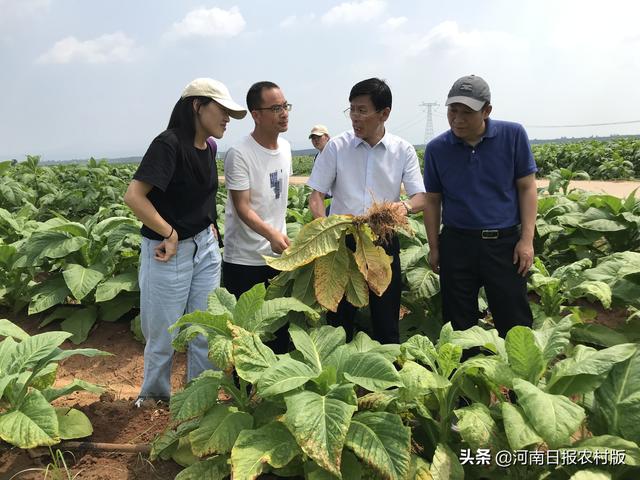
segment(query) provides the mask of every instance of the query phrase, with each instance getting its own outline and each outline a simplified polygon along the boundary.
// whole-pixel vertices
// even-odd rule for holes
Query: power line
[[[620,125],[640,123],[640,120],[634,120],[632,121],[624,121],[616,122],[600,123],[584,124],[562,125],[525,125],[529,128],[558,128],[581,127],[590,127],[601,126]]]

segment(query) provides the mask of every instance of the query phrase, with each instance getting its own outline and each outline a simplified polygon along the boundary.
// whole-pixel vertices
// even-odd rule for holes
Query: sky
[[[166,127],[172,108],[184,87],[195,77],[213,77],[228,86],[234,99],[243,106],[247,89],[256,81],[269,80],[279,84],[293,108],[285,136],[295,149],[312,148],[307,136],[313,124],[324,123],[334,135],[350,128],[350,122],[343,114],[352,85],[372,76],[386,79],[393,93],[393,105],[387,129],[417,145],[425,140],[427,113],[423,103],[436,103],[432,116],[435,135],[448,129],[444,104],[449,89],[458,76],[478,74],[490,83],[494,118],[523,123],[532,139],[640,133],[640,1],[545,0],[523,1],[498,0],[445,2],[426,0],[326,0],[137,1],[133,0],[0,0],[0,160],[39,155],[45,160],[142,156],[152,139]],[[253,130],[249,115],[243,121],[232,120],[218,148],[223,151]],[[613,125],[593,124],[636,122]]]

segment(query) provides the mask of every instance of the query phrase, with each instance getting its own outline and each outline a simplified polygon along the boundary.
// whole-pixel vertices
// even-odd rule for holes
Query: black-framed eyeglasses
[[[292,104],[288,103],[283,103],[285,104],[280,104],[274,105],[267,107],[256,108],[253,110],[270,110],[275,114],[280,114],[284,111],[291,111],[292,109]]]

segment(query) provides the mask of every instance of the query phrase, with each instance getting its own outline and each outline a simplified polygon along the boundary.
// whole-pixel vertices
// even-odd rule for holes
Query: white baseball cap
[[[315,135],[319,136],[326,135],[324,134],[329,135],[329,131],[325,125],[318,124],[313,127],[309,135],[309,139],[310,137]]]
[[[209,78],[197,78],[187,85],[181,94],[181,98],[199,96],[211,98],[224,107],[232,118],[241,119],[246,116],[247,110],[235,102],[231,97],[228,88],[222,82]]]

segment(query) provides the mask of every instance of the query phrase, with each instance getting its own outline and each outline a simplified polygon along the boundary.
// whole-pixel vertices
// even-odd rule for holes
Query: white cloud
[[[224,10],[216,7],[209,9],[202,8],[190,11],[180,22],[174,23],[168,35],[171,37],[187,37],[194,36],[217,37],[233,37],[239,35],[244,29],[247,24],[238,8],[235,6],[228,10]]]
[[[106,34],[91,40],[80,41],[76,37],[72,36],[67,37],[55,43],[53,47],[42,55],[37,60],[38,63],[45,63],[64,64],[76,61],[94,64],[104,63],[129,62],[134,60],[136,51],[135,41],[122,32],[118,32],[111,34]]]
[[[386,2],[382,0],[362,0],[364,1],[346,2],[332,8],[322,16],[322,23],[329,25],[357,23],[362,23],[370,21],[382,14],[386,8]]]
[[[293,15],[288,16],[281,21],[279,25],[283,28],[292,28],[297,26],[306,25],[314,21],[316,17],[316,15],[312,13],[301,16]]]
[[[403,17],[393,17],[384,22],[382,26],[384,30],[395,30],[408,21],[407,17],[401,16]]]
[[[431,52],[441,52],[447,49],[470,51],[485,51],[487,47],[491,46],[500,50],[517,50],[523,48],[523,41],[506,32],[485,30],[485,31],[478,30],[462,31],[457,23],[453,21],[444,21],[434,27],[425,34],[401,34],[396,31],[391,32],[386,36],[382,38],[382,42],[396,52],[401,52],[405,56],[411,57]]]

